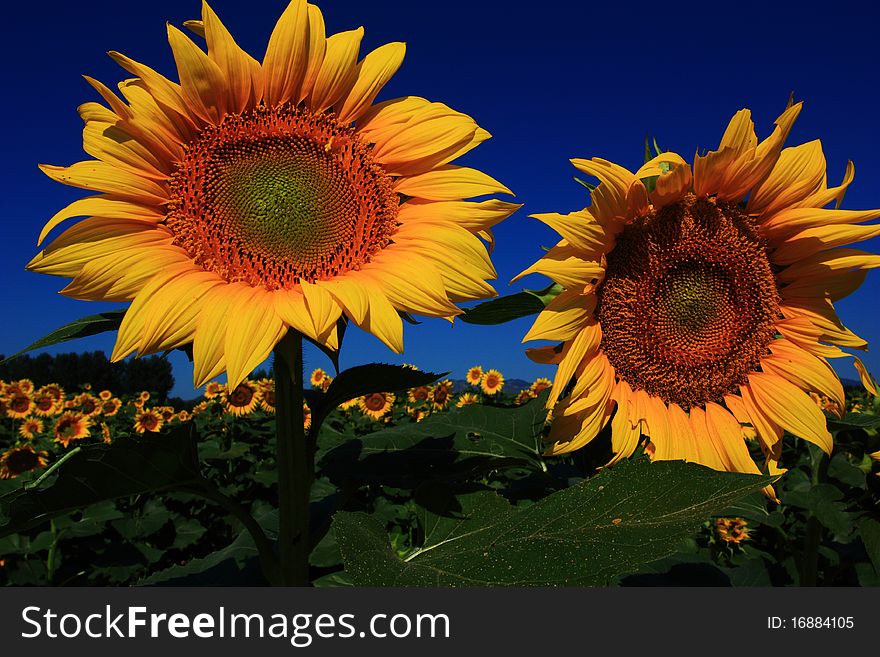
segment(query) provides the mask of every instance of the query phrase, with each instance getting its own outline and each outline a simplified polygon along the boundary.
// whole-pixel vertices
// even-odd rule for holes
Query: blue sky
[[[880,140],[877,126],[880,89],[875,34],[880,9],[867,3],[834,2],[834,10],[813,11],[796,2],[687,3],[583,2],[548,0],[538,3],[450,0],[441,3],[329,0],[321,4],[329,33],[365,26],[364,49],[399,40],[408,43],[406,62],[380,98],[419,94],[470,114],[495,137],[465,157],[463,162],[485,170],[509,186],[526,206],[498,228],[494,256],[502,295],[525,287],[542,288],[547,281],[534,276],[508,287],[507,281],[541,255],[541,246],[554,243],[554,233],[527,216],[532,212],[573,211],[586,205],[585,189],[573,181],[569,158],[600,156],[633,168],[640,164],[645,135],[655,136],[663,148],[677,151],[690,160],[697,148],[715,148],[730,117],[743,106],[752,109],[760,138],[767,135],[791,92],[806,104],[788,143],[822,139],[832,184],[839,181],[848,158],[856,163],[856,178],[843,207],[855,210],[880,206]],[[94,0],[88,3],[50,2],[13,3],[4,10],[7,28],[0,46],[4,69],[2,206],[5,234],[0,243],[0,277],[7,316],[0,337],[0,352],[10,353],[61,324],[115,305],[65,299],[57,294],[64,280],[23,271],[42,225],[57,209],[85,193],[53,183],[37,170],[37,163],[68,164],[83,158],[77,104],[98,98],[80,76],[85,73],[112,85],[127,75],[103,53],[117,49],[171,76],[175,71],[165,37],[165,20],[178,25],[200,13],[198,0],[159,0],[125,3]],[[471,364],[499,367],[507,376],[531,379],[552,372],[525,359],[520,341],[530,323],[527,319],[488,329],[427,319],[422,325],[405,327],[406,354],[398,358],[372,337],[350,330],[342,355],[343,367],[371,361],[407,362],[460,377]],[[272,27],[286,4],[283,0],[216,0],[212,5],[243,47],[260,59]],[[845,324],[872,343],[879,341],[880,273],[872,273],[863,287],[837,305]],[[191,368],[182,355],[173,356],[178,395],[192,397]],[[65,345],[61,350],[111,349],[113,337],[109,334]],[[870,370],[880,373],[880,357],[872,350],[864,359]],[[322,355],[310,351],[306,366],[328,366]],[[855,378],[849,361],[839,364],[843,376]],[[880,252],[876,239],[864,248]]]

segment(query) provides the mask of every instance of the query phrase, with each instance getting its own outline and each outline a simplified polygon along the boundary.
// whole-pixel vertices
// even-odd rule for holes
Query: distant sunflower
[[[427,386],[419,386],[408,391],[408,400],[412,403],[421,403],[428,402],[431,397],[431,389]]]
[[[113,396],[112,392],[108,390],[102,390],[99,394],[98,396],[101,401],[106,401],[110,400]]]
[[[503,375],[498,370],[490,369],[484,373],[481,383],[481,390],[487,395],[496,395],[503,389],[505,381]]]
[[[102,404],[100,399],[89,393],[83,393],[74,398],[74,403],[85,416],[95,416],[101,414]]]
[[[194,416],[198,415],[206,411],[209,407],[208,402],[202,401],[197,404],[193,407],[192,414]]]
[[[38,418],[28,418],[23,421],[19,428],[18,432],[21,437],[28,440],[32,440],[37,434],[42,433],[44,429],[44,425],[42,420]]]
[[[181,422],[186,422],[190,420],[192,416],[187,410],[182,410],[177,414],[176,419]]]
[[[360,398],[354,398],[340,404],[338,408],[345,411],[358,406]]]
[[[530,389],[524,389],[517,394],[514,401],[516,405],[521,405],[527,402],[532,399],[536,396]]]
[[[79,413],[68,411],[57,417],[53,428],[54,440],[63,446],[68,447],[70,442],[84,439],[89,437],[89,430],[91,426],[91,419]]]
[[[433,408],[437,410],[445,409],[449,405],[453,392],[454,383],[447,379],[436,384],[431,391],[431,400]]]
[[[543,391],[552,387],[552,381],[549,379],[544,377],[540,377],[533,382],[528,390],[535,396],[539,395]]]
[[[8,417],[16,419],[22,419],[31,414],[34,410],[34,403],[32,398],[26,393],[20,390],[6,398],[6,413]]]
[[[116,415],[123,404],[120,399],[114,397],[101,403],[101,413],[106,417],[112,417]]]
[[[718,518],[715,522],[715,529],[719,539],[729,544],[738,544],[751,538],[747,521],[741,518]]]
[[[176,418],[177,413],[175,408],[171,406],[159,406],[154,409],[162,416],[164,423],[169,423]]]
[[[240,383],[230,392],[224,393],[224,405],[226,412],[236,416],[242,416],[252,413],[255,409],[259,401],[257,387],[250,380],[245,380]]]
[[[211,400],[216,398],[222,395],[225,389],[225,387],[220,383],[216,381],[212,381],[205,384],[204,397],[207,399]]]
[[[37,392],[50,395],[59,405],[65,397],[65,390],[58,384],[52,384],[43,385]]]
[[[422,407],[415,408],[409,407],[411,408],[407,408],[407,412],[414,421],[419,422],[421,421],[430,415],[430,411]]]
[[[33,410],[34,414],[43,417],[51,417],[57,414],[61,409],[61,404],[50,394],[40,389],[35,394],[33,398],[34,406]]]
[[[318,389],[322,389],[324,381],[328,374],[321,368],[315,368],[312,372],[310,378],[310,382],[313,387]]]
[[[165,422],[163,415],[158,411],[154,409],[143,409],[135,415],[134,422],[134,430],[138,433],[157,432],[161,429]]]
[[[865,349],[868,344],[843,326],[832,305],[862,284],[868,269],[880,266],[880,256],[842,246],[880,235],[880,226],[860,223],[880,216],[880,210],[824,209],[830,203],[839,204],[854,175],[851,162],[840,187],[827,187],[825,160],[819,140],[786,149],[782,147],[801,108],[800,102],[785,109],[770,137],[759,144],[749,110],[740,110],[729,123],[718,150],[695,156],[693,169],[676,153],[662,153],[633,173],[604,159],[572,160],[576,168],[599,179],[589,208],[567,215],[535,215],[562,235],[563,240],[525,273],[544,273],[565,288],[538,318],[525,338],[558,341],[561,345],[529,350],[534,360],[559,365],[547,407],[554,408],[549,454],[562,454],[585,446],[610,422],[614,461],[632,454],[644,434],[650,438],[648,449],[655,459],[686,459],[720,470],[759,473],[743,439],[744,424],[757,433],[770,473],[777,473],[784,430],[831,451],[833,443],[822,412],[807,394],[813,391],[844,407],[844,389],[826,359],[847,356],[839,347]]]
[[[462,393],[458,398],[455,405],[459,408],[469,405],[478,404],[480,400],[476,394],[472,393]]]
[[[391,393],[383,393],[373,393],[359,398],[358,405],[363,414],[368,416],[376,420],[380,419],[389,413],[393,406],[395,399],[395,395]]]
[[[466,374],[466,382],[470,385],[475,386],[479,386],[482,380],[483,376],[483,370],[481,366],[474,366],[469,369]]]
[[[34,384],[32,380],[28,379],[22,379],[12,384],[13,389],[17,390],[29,395],[34,392]]]
[[[274,379],[263,379],[257,383],[259,400],[258,401],[259,405],[265,412],[274,413],[276,409],[275,386]]]
[[[110,444],[112,441],[110,428],[106,422],[100,422],[100,429],[102,434],[103,442],[106,444]]]
[[[44,468],[48,462],[48,454],[43,451],[37,451],[30,444],[17,447],[13,447],[0,455],[0,479],[11,479],[31,471]]]
[[[145,402],[150,400],[151,396],[150,392],[146,391],[143,391],[139,393],[138,398],[140,401]]]
[[[321,10],[303,0],[292,0],[278,21],[261,63],[242,50],[206,2],[200,20],[187,24],[207,42],[207,54],[178,28],[168,25],[168,36],[181,83],[173,83],[149,67],[113,51],[109,55],[135,78],[121,83],[122,99],[98,81],[87,78],[108,105],[83,104],[85,150],[96,158],[65,167],[43,166],[42,171],[58,182],[99,192],[62,210],[46,224],[40,239],[69,217],[87,216],[32,259],[29,270],[74,278],[62,293],[78,299],[132,301],[120,328],[111,360],[193,344],[194,377],[197,387],[226,370],[231,389],[268,356],[289,327],[333,349],[338,346],[337,322],[343,314],[400,354],[403,348],[401,312],[447,318],[461,313],[454,302],[493,297],[494,269],[479,235],[490,240],[490,228],[519,207],[493,199],[471,203],[462,199],[510,191],[482,172],[450,163],[491,136],[466,115],[413,95],[373,105],[376,96],[401,65],[405,44],[388,43],[357,61],[363,28],[326,37]]]
[[[310,407],[305,403],[303,403],[303,419],[304,429],[308,431],[311,427],[312,421],[312,415]]]

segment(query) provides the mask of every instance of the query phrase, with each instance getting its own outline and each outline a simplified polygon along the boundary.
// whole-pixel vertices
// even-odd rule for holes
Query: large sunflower
[[[469,117],[442,104],[411,96],[372,105],[375,98],[403,61],[405,45],[391,42],[357,60],[363,28],[326,37],[321,11],[303,0],[293,0],[278,20],[261,63],[243,51],[207,4],[203,4],[202,19],[187,24],[207,41],[207,54],[179,29],[169,25],[168,35],[181,83],[172,82],[147,66],[113,51],[110,56],[135,78],[120,83],[121,98],[98,81],[87,78],[108,105],[89,102],[79,108],[84,122],[84,150],[95,158],[66,167],[41,167],[55,181],[99,192],[61,209],[44,227],[40,240],[69,217],[88,217],[67,230],[28,264],[30,270],[74,278],[62,293],[86,300],[133,301],[119,330],[112,358],[158,352],[193,342],[195,385],[200,385],[226,370],[232,389],[270,353],[289,327],[334,349],[338,342],[337,321],[343,314],[398,352],[403,350],[401,311],[448,319],[462,312],[453,303],[493,296],[495,270],[478,235],[490,240],[490,229],[519,206],[496,200],[465,202],[468,197],[510,192],[505,186],[475,169],[449,164],[491,136]]]
[[[831,452],[832,442],[823,413],[807,394],[814,391],[845,407],[842,385],[826,359],[847,356],[839,347],[866,348],[866,342],[842,326],[832,304],[858,287],[869,269],[880,266],[880,256],[842,246],[880,234],[880,226],[859,224],[880,215],[880,210],[856,211],[825,208],[841,201],[854,173],[850,162],[841,186],[827,187],[825,160],[819,140],[783,150],[783,144],[802,107],[795,103],[781,115],[771,136],[759,144],[748,109],[735,114],[717,150],[695,158],[693,169],[676,153],[662,153],[635,172],[601,159],[571,161],[578,169],[601,180],[587,209],[567,215],[535,215],[562,235],[562,240],[525,273],[542,272],[563,286],[564,291],[541,313],[524,340],[559,340],[560,345],[528,350],[534,360],[559,365],[547,406],[553,409],[549,454],[561,454],[585,446],[610,422],[614,461],[633,453],[643,434],[649,437],[648,451],[656,459],[688,459],[719,470],[758,473],[743,436],[757,434],[771,472],[776,472],[784,429]]]

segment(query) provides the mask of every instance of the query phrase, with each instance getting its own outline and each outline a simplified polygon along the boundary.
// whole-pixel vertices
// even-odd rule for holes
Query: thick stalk
[[[303,424],[303,406],[304,398],[302,348],[302,336],[291,329],[276,347],[274,362],[276,393],[276,456],[278,471],[279,517],[279,555],[282,584],[286,586],[309,586],[309,574],[309,500],[314,471]]]

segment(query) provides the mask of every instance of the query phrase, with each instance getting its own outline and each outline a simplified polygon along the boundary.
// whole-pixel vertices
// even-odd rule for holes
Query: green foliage
[[[771,478],[715,472],[702,466],[680,462],[651,463],[642,459],[621,463],[584,482],[548,496],[534,504],[518,510],[494,492],[479,492],[458,498],[461,507],[454,516],[440,516],[425,512],[421,518],[425,538],[423,544],[403,559],[395,554],[381,525],[365,514],[338,513],[333,523],[347,571],[355,584],[369,586],[605,585],[615,577],[673,552],[677,542],[697,530],[703,521],[732,502],[769,484]]]
[[[3,361],[4,363],[28,352],[76,339],[118,329],[125,314],[125,310],[118,310],[101,313],[81,318],[61,327],[17,352]]]
[[[542,290],[527,290],[481,303],[465,311],[458,319],[466,323],[482,325],[495,325],[500,324],[539,313],[561,292],[562,287],[555,283]]]

